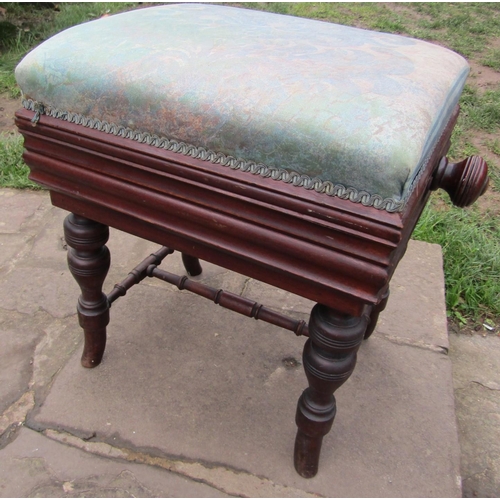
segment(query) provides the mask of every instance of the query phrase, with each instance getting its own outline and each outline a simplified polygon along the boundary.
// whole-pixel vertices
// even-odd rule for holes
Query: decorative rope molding
[[[270,167],[264,164],[233,157],[201,147],[143,132],[74,113],[59,110],[30,99],[23,99],[22,103],[25,109],[36,112],[32,120],[34,126],[39,121],[41,114],[89,128],[149,145],[209,162],[274,180],[282,182],[330,196],[339,198],[389,212],[398,212],[403,210],[408,196],[399,201],[373,194],[350,187],[322,180],[316,177],[312,178],[306,175],[276,167]],[[413,185],[407,194],[411,193]]]

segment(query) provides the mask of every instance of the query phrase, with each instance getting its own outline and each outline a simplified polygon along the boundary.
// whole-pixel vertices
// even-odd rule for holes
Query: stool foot
[[[299,398],[296,416],[298,430],[295,444],[294,459],[295,468],[300,475],[306,478],[314,477],[318,470],[319,459],[323,437],[330,431],[336,412],[336,402],[333,393],[348,379],[355,367],[357,350],[363,339],[368,322],[367,316],[355,317],[344,315],[318,303],[313,309],[309,323],[309,337],[304,347],[303,362],[309,386]]]
[[[375,329],[380,313],[385,309],[388,302],[390,291],[388,287],[386,291],[382,296],[381,301],[373,309],[370,315],[370,322],[367,329],[365,334],[364,339],[368,339],[371,335]]]
[[[106,296],[101,290],[110,265],[110,256],[109,251],[105,244],[109,237],[109,227],[75,214],[69,214],[64,221],[64,233],[68,248],[68,264],[70,271],[80,287],[81,291],[77,307],[79,322],[84,331],[84,348],[81,360],[82,365],[87,368],[96,367],[101,361],[104,353],[106,342],[106,327],[109,322],[109,306]]]
[[[311,437],[304,433],[299,429],[296,436],[294,451],[294,465],[297,472],[304,478],[312,478],[318,473],[319,460],[323,438],[323,436]],[[333,418],[330,422],[333,423]]]
[[[202,272],[202,268],[198,258],[194,257],[184,253],[182,253],[182,260],[185,268],[187,272],[190,276],[199,276]]]

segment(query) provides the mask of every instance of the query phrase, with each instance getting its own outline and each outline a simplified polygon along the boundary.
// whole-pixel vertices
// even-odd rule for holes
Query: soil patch
[[[415,22],[423,19],[428,21],[432,20],[431,17],[423,13],[418,12],[413,8],[401,3],[383,2],[383,4],[387,9],[392,11],[403,16],[407,19],[410,19]]]
[[[21,100],[19,99],[11,99],[8,95],[4,94],[0,94],[0,134],[5,134],[16,133],[16,128],[14,122],[14,116],[16,111],[22,107]]]
[[[468,60],[471,70],[470,77],[474,83],[479,89],[484,91],[492,89],[498,87],[500,84],[500,73],[491,68],[482,65],[472,60]]]

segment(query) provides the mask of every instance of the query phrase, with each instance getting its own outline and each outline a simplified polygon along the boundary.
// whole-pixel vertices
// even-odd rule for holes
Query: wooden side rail
[[[309,336],[307,323],[302,320],[295,320],[282,314],[267,308],[261,304],[235,294],[219,289],[214,288],[199,282],[194,281],[186,276],[179,276],[160,269],[156,265],[151,265],[147,270],[147,274],[152,277],[155,277],[174,285],[180,290],[184,289],[211,300],[222,307],[229,309],[243,315],[264,321],[294,332],[298,336]]]
[[[145,259],[129,273],[127,277],[121,282],[115,285],[112,291],[107,296],[109,306],[120,297],[126,295],[126,292],[134,285],[139,283],[148,276],[146,271],[149,266],[153,264],[160,265],[163,260],[167,255],[171,254],[175,251],[167,247],[161,247],[158,251],[152,254]]]
[[[275,311],[271,310],[260,304],[244,297],[191,280],[188,276],[180,276],[157,268],[166,256],[171,254],[175,251],[167,247],[161,247],[158,251],[151,254],[132,270],[123,281],[115,285],[113,289],[107,296],[109,306],[120,297],[125,295],[130,288],[147,277],[155,277],[174,285],[180,290],[187,290],[206,298],[223,307],[244,315],[258,319],[294,332],[298,336],[309,336],[307,323],[302,320],[296,320]],[[183,254],[183,261],[186,267],[194,268],[201,273],[201,267],[197,258]],[[193,266],[186,266],[186,261]]]

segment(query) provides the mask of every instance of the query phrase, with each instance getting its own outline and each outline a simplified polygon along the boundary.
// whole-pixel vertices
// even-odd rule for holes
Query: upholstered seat
[[[29,109],[217,163],[322,192],[396,212],[404,206],[417,176],[436,144],[457,103],[469,70],[466,61],[458,55],[441,47],[413,39],[298,18],[212,5],[182,4],[143,9],[101,19],[66,30],[36,48],[20,64],[15,73]]]

